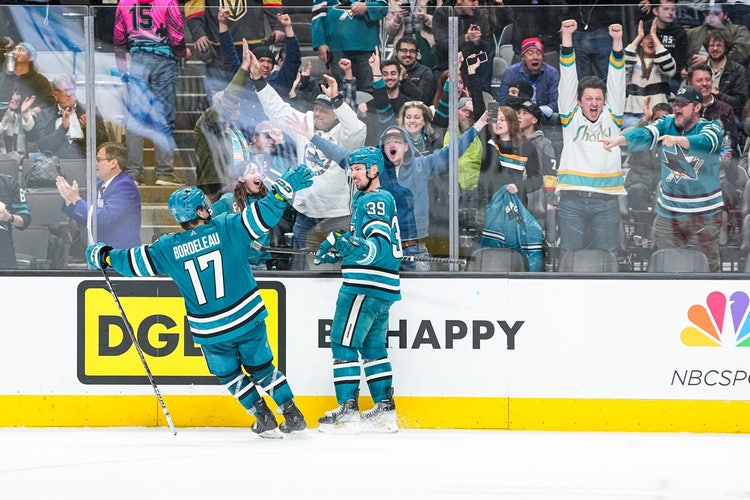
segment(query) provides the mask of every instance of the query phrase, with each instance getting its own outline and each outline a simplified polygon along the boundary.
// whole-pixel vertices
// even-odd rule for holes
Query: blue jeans
[[[607,78],[609,63],[609,56],[611,52],[612,44],[612,39],[609,34],[608,29],[604,28],[589,31],[585,31],[580,28],[573,35],[573,44],[576,54],[576,68],[579,79],[591,75],[596,76],[604,80]]]
[[[655,240],[657,249],[698,247],[706,255],[711,272],[721,272],[721,262],[719,246],[719,237],[722,221],[721,213],[711,216],[706,216],[699,214],[692,214],[684,217],[672,219],[657,216],[654,222]]]
[[[143,170],[143,149],[144,137],[150,137],[154,144],[157,175],[173,176],[174,152],[176,145],[173,135],[175,116],[175,104],[177,85],[177,62],[172,59],[140,51],[131,54],[130,77],[127,89],[129,116],[126,120],[126,141],[128,156],[127,171],[140,176]]]
[[[580,191],[562,191],[557,211],[562,251],[581,249],[585,248],[600,249],[616,252],[619,246],[619,234],[621,218],[619,211],[619,201],[618,196]]]

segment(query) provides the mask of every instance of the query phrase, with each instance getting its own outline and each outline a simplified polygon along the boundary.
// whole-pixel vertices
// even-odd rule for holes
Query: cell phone
[[[499,103],[495,100],[488,102],[487,106],[488,112],[488,123],[496,123],[498,115]]]
[[[488,57],[486,52],[482,52],[480,53],[472,54],[467,57],[466,60],[467,64],[474,64],[478,61],[477,60],[481,63],[487,62],[488,58]]]

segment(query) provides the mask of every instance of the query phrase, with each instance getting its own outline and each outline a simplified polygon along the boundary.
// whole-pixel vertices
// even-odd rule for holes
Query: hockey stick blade
[[[308,248],[298,249],[278,247],[269,247],[260,245],[256,240],[251,243],[252,247],[259,251],[274,253],[298,255],[316,255],[315,251]],[[429,256],[409,256],[405,255],[401,258],[406,261],[452,264],[455,264],[464,266],[467,264],[467,260],[463,258],[433,257]]]
[[[105,269],[101,269],[103,275],[108,288],[118,308],[125,325],[126,330],[131,339],[146,373],[148,379],[156,396],[166,420],[173,434],[177,436],[177,431],[174,425],[171,417],[160,392],[154,380],[150,369],[147,363],[142,350],[134,334],[132,327],[127,318],[119,298]]]

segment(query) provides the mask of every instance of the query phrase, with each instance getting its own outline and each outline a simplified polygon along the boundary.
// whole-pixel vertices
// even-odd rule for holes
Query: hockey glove
[[[341,260],[341,256],[337,253],[335,247],[337,240],[341,238],[341,233],[335,232],[330,232],[323,241],[320,246],[314,257],[314,264],[317,265],[325,263],[333,264]]]
[[[367,265],[371,264],[374,260],[376,255],[376,249],[374,243],[351,234],[347,234],[340,237],[336,243],[336,247],[343,258],[348,259],[355,260],[358,264]]]
[[[289,167],[276,182],[273,186],[272,189],[276,197],[282,199],[288,203],[292,200],[294,193],[306,188],[312,185],[313,173],[306,165],[301,164],[296,167]]]
[[[101,243],[97,243],[89,246],[86,250],[86,256],[89,266],[95,269],[104,269],[109,266],[107,259],[112,248],[111,246],[108,246]]]

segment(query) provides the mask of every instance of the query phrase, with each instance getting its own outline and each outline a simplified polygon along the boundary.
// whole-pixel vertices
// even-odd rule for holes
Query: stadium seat
[[[9,175],[14,178],[18,180],[20,175],[19,168],[21,161],[21,155],[14,153],[7,153],[0,155],[0,174],[4,174]]]
[[[596,249],[580,249],[564,251],[560,260],[557,272],[584,273],[610,273],[619,271],[619,265],[615,254],[606,250]]]
[[[60,162],[61,171],[63,172],[63,175],[71,184],[75,179],[78,183],[80,189],[86,188],[88,179],[86,168],[86,159],[61,159]]]
[[[31,225],[36,226],[47,226],[57,224],[66,223],[70,220],[61,210],[64,201],[56,188],[29,188],[25,190],[27,204],[31,213]]]
[[[16,261],[19,269],[49,269],[48,255],[49,231],[47,227],[34,227],[30,226],[23,230],[14,231],[13,236],[16,255]]]
[[[741,232],[742,237],[740,249],[742,253],[750,253],[750,214],[744,216]]]
[[[502,82],[503,76],[507,70],[508,66],[507,62],[502,58],[496,55],[493,59],[492,84],[493,92],[496,94]]]
[[[516,250],[509,248],[481,247],[472,253],[471,258],[467,265],[466,271],[485,271],[508,272],[524,272],[528,271],[528,266],[525,256]]]
[[[648,267],[647,271],[654,273],[700,273],[709,272],[709,264],[705,255],[701,251],[681,248],[675,249],[663,249],[655,251],[649,258]]]
[[[60,159],[60,167],[64,177],[71,183],[75,180],[78,182],[80,188],[84,189],[87,185],[87,170],[86,159]],[[34,160],[28,158],[23,160],[21,167],[20,183],[22,183],[31,169]]]

